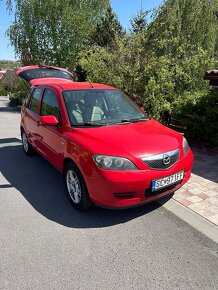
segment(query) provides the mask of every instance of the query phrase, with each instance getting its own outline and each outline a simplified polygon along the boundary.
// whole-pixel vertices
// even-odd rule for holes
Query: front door
[[[62,133],[61,116],[57,97],[55,91],[50,89],[45,88],[43,95],[41,106],[41,113],[40,111],[41,116],[47,116],[52,115],[56,117],[59,121],[59,126],[46,126],[39,123],[38,128],[40,144],[40,148],[41,148],[46,159],[54,165],[57,169],[61,168],[62,159],[63,152],[61,152]]]

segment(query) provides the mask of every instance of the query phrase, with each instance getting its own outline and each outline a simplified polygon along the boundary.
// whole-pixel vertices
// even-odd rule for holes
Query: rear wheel
[[[32,155],[34,152],[34,150],[32,146],[29,142],[26,134],[24,130],[22,130],[21,133],[22,142],[24,151],[27,155]]]
[[[67,164],[64,170],[64,179],[66,187],[67,192],[70,198],[72,204],[76,209],[84,211],[88,209],[92,206],[92,204],[90,200],[87,188],[84,180],[79,170],[73,163],[68,163],[70,164]]]

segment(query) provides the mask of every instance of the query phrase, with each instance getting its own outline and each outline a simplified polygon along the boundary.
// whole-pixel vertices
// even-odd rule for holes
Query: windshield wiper
[[[144,121],[148,121],[150,119],[146,117],[141,117],[143,118],[135,118],[128,120],[133,123]]]
[[[148,118],[144,117],[143,118],[139,118],[125,119],[119,120],[115,122],[112,123],[116,124],[124,124],[133,123],[145,121],[149,120]]]
[[[128,119],[123,119],[119,121],[116,122],[119,123],[128,123],[132,122]]]
[[[122,120],[113,121],[109,122],[106,123],[109,125],[110,125],[113,124],[111,125],[116,124],[127,124],[131,123],[130,120],[126,119],[122,119]]]
[[[101,127],[106,125],[106,124],[91,122],[83,122],[85,123],[77,124],[73,124],[74,127]]]
[[[81,124],[75,125],[74,126],[79,127],[88,126],[86,127],[91,126],[89,127],[94,126],[92,127],[105,126],[109,125],[124,124],[122,125],[133,123],[145,121],[149,120],[148,118],[144,117],[143,118],[139,118],[125,119],[114,121],[109,122],[105,123],[101,123],[87,122]]]

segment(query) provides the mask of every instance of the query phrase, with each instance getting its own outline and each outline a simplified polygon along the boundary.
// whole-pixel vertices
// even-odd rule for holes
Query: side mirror
[[[40,122],[42,125],[49,126],[57,126],[59,122],[57,118],[55,116],[51,115],[49,116],[42,116],[40,120]]]

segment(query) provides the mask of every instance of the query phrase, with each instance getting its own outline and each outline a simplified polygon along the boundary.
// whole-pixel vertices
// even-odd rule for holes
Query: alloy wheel
[[[81,186],[78,178],[76,174],[73,170],[68,170],[67,174],[66,175],[66,182],[68,191],[70,196],[72,200],[75,204],[79,204],[81,200]]]
[[[26,153],[27,151],[28,153],[29,146],[27,137],[25,132],[23,132],[22,135],[22,139],[23,147]]]

